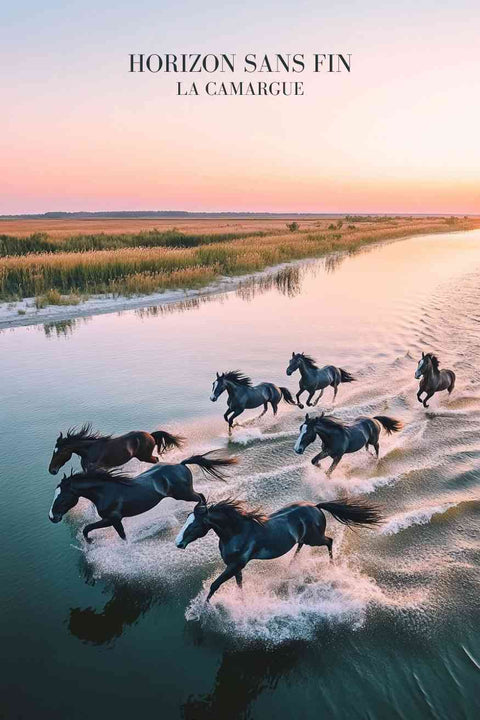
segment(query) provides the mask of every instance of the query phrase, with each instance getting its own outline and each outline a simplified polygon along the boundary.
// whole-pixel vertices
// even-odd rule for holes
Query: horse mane
[[[221,513],[223,515],[232,523],[230,524],[238,525],[240,520],[251,520],[260,525],[264,525],[267,519],[266,515],[260,508],[248,509],[244,502],[235,498],[227,498],[218,502],[208,506],[208,511]]]
[[[107,440],[111,438],[111,435],[103,435],[100,433],[92,430],[92,425],[89,423],[85,423],[79,430],[75,427],[68,429],[65,437],[58,439],[56,444],[58,448],[62,448],[79,443],[84,443],[93,442],[99,440]]]
[[[319,422],[327,426],[334,428],[345,428],[345,423],[341,419],[331,415],[326,416],[322,415],[318,417],[311,418],[308,422],[315,424]]]
[[[313,357],[304,353],[298,353],[297,356],[300,356],[303,360],[305,364],[308,368],[318,369],[318,364],[317,366],[316,362]]]
[[[116,470],[93,469],[88,471],[75,473],[66,478],[67,480],[80,483],[90,481],[96,481],[112,483],[112,482],[124,485],[131,485],[135,484],[135,479]]]
[[[223,374],[223,377],[227,380],[241,386],[252,387],[252,379],[245,375],[240,371],[236,370],[232,370]]]
[[[434,369],[437,370],[439,369],[439,360],[435,354],[431,353],[427,353],[425,357],[428,357],[430,360]]]

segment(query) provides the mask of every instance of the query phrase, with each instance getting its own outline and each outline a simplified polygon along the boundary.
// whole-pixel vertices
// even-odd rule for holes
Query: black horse
[[[85,497],[94,504],[102,520],[88,525],[83,529],[83,536],[87,542],[92,542],[87,535],[93,530],[113,526],[121,538],[125,540],[126,536],[122,523],[123,518],[141,514],[153,508],[162,500],[167,497],[185,501],[204,502],[204,496],[194,490],[192,473],[186,465],[197,465],[208,475],[224,481],[224,475],[218,468],[235,464],[237,458],[208,458],[209,453],[190,457],[177,464],[158,464],[134,478],[118,473],[101,470],[93,470],[64,477],[56,489],[49,515],[50,520],[54,523],[60,522],[65,514],[76,505],[80,497]]]
[[[296,404],[289,390],[285,387],[278,387],[272,383],[263,383],[253,386],[250,378],[237,371],[230,371],[222,374],[216,373],[216,378],[213,383],[210,398],[212,402],[216,401],[225,390],[228,394],[228,408],[224,415],[224,419],[228,422],[230,432],[232,428],[234,419],[240,415],[246,409],[251,409],[263,406],[263,411],[259,417],[263,416],[267,411],[269,402],[275,416],[277,412],[278,405],[282,398],[287,403],[292,405]]]
[[[421,378],[417,395],[418,402],[423,402],[424,408],[428,407],[427,401],[438,391],[448,390],[449,396],[455,387],[456,375],[452,370],[446,369],[439,370],[439,361],[437,357],[431,353],[426,354],[422,351],[422,356],[419,362],[415,375],[416,380]],[[421,395],[426,392],[426,396],[422,401]]]
[[[329,477],[345,453],[353,453],[364,447],[368,450],[370,444],[374,447],[378,459],[379,453],[379,437],[382,426],[388,434],[401,430],[403,426],[402,422],[386,416],[361,417],[349,424],[331,416],[321,415],[312,419],[307,412],[304,423],[300,427],[300,433],[294,446],[296,454],[302,454],[308,445],[314,442],[317,434],[322,441],[322,451],[311,460],[312,464],[318,467],[321,460],[327,457],[331,457],[333,461],[326,473]]]
[[[306,402],[307,406],[316,406],[323,394],[325,388],[332,386],[334,390],[333,402],[336,398],[339,384],[352,382],[356,380],[352,375],[343,369],[332,365],[319,368],[312,357],[303,353],[296,353],[292,352],[292,356],[285,373],[290,376],[295,370],[300,370],[301,378],[299,384],[299,391],[296,396],[298,407],[303,408],[304,406],[300,401],[300,397],[306,390],[309,394]],[[318,396],[313,403],[312,398],[317,390],[321,390]]]
[[[158,457],[152,455],[156,446],[160,456],[170,448],[182,446],[183,438],[171,434],[165,431],[155,431],[151,433],[143,431],[133,431],[117,437],[105,435],[92,431],[91,425],[87,423],[79,429],[71,428],[64,437],[62,431],[57,439],[49,467],[49,472],[55,476],[63,465],[71,459],[72,453],[80,456],[83,471],[97,467],[105,469],[116,467],[124,464],[134,457],[144,462],[159,463]]]
[[[202,501],[197,504],[176,539],[176,546],[183,549],[192,542],[204,536],[213,529],[220,539],[219,547],[222,558],[228,567],[212,584],[207,598],[207,602],[224,582],[235,576],[237,584],[242,587],[242,570],[249,561],[255,559],[273,559],[284,555],[296,544],[296,555],[304,545],[317,546],[327,546],[331,560],[333,539],[325,536],[326,520],[323,510],[329,511],[335,519],[346,525],[369,526],[377,524],[382,520],[377,507],[358,501],[353,503],[343,498],[336,502],[310,503],[293,503],[267,516],[259,510],[247,510],[241,501],[230,499],[209,505]]]

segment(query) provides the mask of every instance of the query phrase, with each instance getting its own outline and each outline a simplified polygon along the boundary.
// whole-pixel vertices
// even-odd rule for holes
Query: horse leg
[[[316,399],[313,404],[313,406],[316,406],[321,398],[322,398],[324,391],[324,389],[321,389],[320,393]]]
[[[237,562],[229,565],[226,569],[210,586],[210,590],[206,599],[206,602],[209,602],[214,593],[217,591],[222,584],[234,576],[236,576],[242,570],[246,563],[241,563]]]
[[[304,544],[304,543],[299,541],[296,549],[294,554],[292,558],[291,557],[290,566],[292,566],[293,565],[298,555]]]
[[[265,415],[268,409],[268,405],[266,401],[263,406],[264,408],[262,412],[258,417],[257,419],[259,419]]]
[[[278,408],[278,403],[277,403],[272,400],[271,399],[270,404],[271,404],[274,416],[277,414]]]
[[[421,397],[424,391],[422,389],[419,389],[418,393],[417,391],[417,399],[420,403],[422,402]]]
[[[330,477],[342,458],[342,455],[341,455],[334,458],[332,463],[331,465],[326,472],[327,477]]]
[[[243,410],[239,410],[241,411],[232,411],[232,414],[228,420],[229,428],[229,434],[231,434],[233,426],[233,422],[235,418],[237,418],[241,413],[242,415]]]
[[[236,582],[238,587],[241,589],[243,588],[243,577],[242,572],[240,569],[235,575]]]
[[[83,530],[83,536],[87,543],[91,543],[93,541],[87,535],[93,530],[102,528],[111,527],[115,522],[111,519],[102,519],[102,520],[86,525]]]
[[[308,406],[313,406],[313,404],[311,401],[314,395],[314,392],[316,391],[310,392],[309,390],[309,395],[307,399],[306,404]]]
[[[427,402],[434,394],[434,392],[430,392],[432,393],[427,393],[427,394],[423,401],[423,406],[426,408],[430,407],[429,406],[427,403]]]
[[[312,458],[311,462],[314,466],[318,466],[320,461],[325,458],[329,456],[329,452],[328,451],[322,450],[321,452]]]
[[[121,519],[117,519],[112,521],[113,526],[116,531],[122,540],[126,540],[126,536]]]
[[[338,389],[338,384],[334,384],[333,387],[334,388],[333,403],[335,403],[335,400],[337,395]]]
[[[374,442],[374,447],[377,460],[379,457],[379,443],[378,440],[375,444]]]
[[[305,391],[304,387],[303,389],[302,387],[296,395],[297,406],[301,409],[305,408],[304,407],[304,406],[300,401],[300,397]]]
[[[330,561],[333,561],[333,554],[332,550],[333,546],[333,539],[329,537],[325,536],[324,536],[323,540],[325,540],[323,544],[327,546],[329,554]]]

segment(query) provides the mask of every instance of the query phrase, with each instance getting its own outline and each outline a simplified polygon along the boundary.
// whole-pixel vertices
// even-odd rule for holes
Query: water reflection
[[[54,337],[67,337],[73,334],[74,330],[83,324],[87,323],[91,320],[91,316],[87,317],[74,318],[58,321],[54,321],[45,323],[41,326],[47,338]]]
[[[121,636],[126,627],[133,625],[142,617],[156,604],[161,602],[164,598],[162,591],[158,584],[148,583],[139,585],[138,581],[131,582],[122,580],[106,584],[105,591],[111,594],[110,598],[105,604],[102,610],[98,611],[91,607],[82,608],[78,607],[71,608],[68,624],[69,632],[83,642],[96,645],[112,645],[115,640]],[[80,563],[81,570],[87,584],[96,584],[90,566],[83,557]]]
[[[242,651],[234,650],[225,652],[215,680],[215,685],[212,692],[199,698],[190,697],[181,709],[184,720],[217,720],[244,718],[250,717],[250,705],[266,690],[274,690],[281,678],[290,672],[298,663],[301,656],[301,649],[295,646],[287,648],[283,647],[281,652],[250,649]]]

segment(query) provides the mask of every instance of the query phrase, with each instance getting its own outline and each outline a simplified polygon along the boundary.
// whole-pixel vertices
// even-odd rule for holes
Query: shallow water
[[[475,718],[480,710],[479,570],[480,468],[480,231],[415,238],[298,266],[226,296],[199,299],[177,306],[99,316],[74,322],[3,331],[0,335],[3,396],[1,411],[2,535],[3,565],[0,612],[5,663],[2,675],[4,718],[116,718],[147,717],[188,718],[345,718]],[[57,432],[87,420],[106,433],[165,427],[189,437],[187,447],[166,457],[170,461],[216,447],[229,448],[241,461],[226,485],[195,475],[195,486],[213,499],[232,494],[271,511],[291,501],[335,498],[346,491],[381,503],[387,520],[378,531],[350,532],[328,517],[328,530],[334,539],[335,564],[329,564],[325,548],[305,548],[292,566],[290,554],[276,561],[254,561],[245,569],[243,598],[231,581],[222,587],[207,611],[202,605],[209,583],[223,568],[213,534],[181,551],[172,542],[192,505],[167,499],[147,514],[124,521],[129,541],[123,544],[111,529],[99,531],[87,549],[79,531],[95,511],[83,500],[60,526],[50,525],[47,516],[56,482],[46,471]],[[346,420],[361,414],[388,414],[406,422],[402,433],[381,439],[379,462],[363,451],[344,458],[331,480],[309,464],[319,441],[300,458],[292,452],[303,412],[283,404],[277,417],[249,423],[259,411],[244,414],[229,443],[222,416],[226,400],[213,404],[208,399],[215,371],[239,368],[258,381],[269,380],[296,390],[298,377],[284,374],[292,350],[309,352],[322,364],[338,364],[356,375],[358,382],[340,386],[335,413]],[[417,403],[414,373],[421,350],[431,350],[458,375],[455,393],[435,395],[427,412]],[[133,475],[145,468],[134,460],[126,467]],[[325,392],[322,409],[331,410],[331,389]]]

